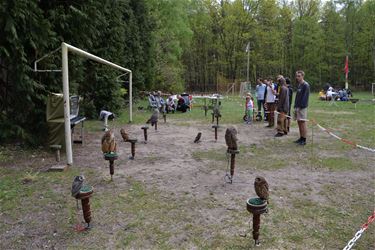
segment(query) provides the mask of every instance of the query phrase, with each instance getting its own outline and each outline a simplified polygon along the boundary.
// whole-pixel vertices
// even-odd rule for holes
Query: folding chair
[[[86,119],[86,117],[80,116],[78,116],[79,112],[79,100],[80,100],[79,96],[71,96],[70,99],[70,122],[71,126],[72,138],[73,138],[75,124],[76,125],[80,123],[81,123],[81,128],[79,138],[81,139],[77,140],[73,140],[74,143],[79,143],[83,144],[84,140],[84,136],[83,132],[84,126],[84,122]]]

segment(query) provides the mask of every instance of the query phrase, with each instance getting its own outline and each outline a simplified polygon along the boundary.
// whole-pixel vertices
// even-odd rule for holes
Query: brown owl
[[[122,137],[125,142],[129,140],[129,134],[127,133],[126,132],[124,128],[121,128],[120,132]]]
[[[228,149],[229,151],[229,149],[233,150],[237,150],[238,149],[237,142],[237,128],[234,126],[229,126],[231,127],[227,128],[225,135],[225,139]]]
[[[268,203],[269,193],[269,187],[267,182],[264,177],[257,176],[255,179],[254,186],[256,194],[263,200],[267,200],[267,204]]]
[[[201,138],[202,134],[200,131],[195,138],[194,143],[199,143]]]
[[[101,143],[102,141],[102,152],[105,153],[111,153],[111,152],[115,153],[117,150],[117,146],[115,140],[114,133],[111,131],[113,130],[110,130],[106,131],[102,138]]]
[[[221,115],[220,111],[219,106],[216,105],[213,109],[214,116],[217,117],[221,117]]]
[[[159,116],[159,112],[158,109],[155,109],[151,117],[150,116],[150,120],[149,118],[146,123],[149,124],[150,122],[153,127],[158,121]]]

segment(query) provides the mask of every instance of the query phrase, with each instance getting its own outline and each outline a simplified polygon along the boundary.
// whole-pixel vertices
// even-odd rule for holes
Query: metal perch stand
[[[233,183],[233,179],[235,166],[235,157],[237,153],[238,155],[240,151],[238,150],[229,149],[228,148],[227,153],[231,155],[230,160],[230,177],[227,172],[226,177],[226,179],[230,179],[226,182],[228,182],[232,184]]]
[[[137,141],[137,139],[129,139],[128,142],[131,143],[131,157],[130,155],[129,159],[134,160],[135,156],[135,144]]]
[[[257,197],[255,199],[255,197],[247,200],[247,210],[251,213],[253,214],[253,232],[252,230],[253,237],[255,244],[255,246],[260,246],[259,236],[260,222],[260,215],[264,213],[268,212],[267,203],[267,202]]]
[[[113,180],[114,168],[114,161],[118,159],[118,158],[117,154],[111,153],[108,153],[104,154],[104,159],[109,161],[109,166],[111,178],[111,180]]]
[[[80,191],[76,198],[81,200],[83,215],[84,219],[87,224],[86,229],[89,229],[90,227],[91,217],[90,198],[92,196],[93,192],[93,187],[89,186],[83,186]]]
[[[143,130],[144,134],[144,143],[147,144],[147,131],[149,127],[148,126],[144,126],[140,128]]]
[[[218,137],[218,130],[219,126],[217,125],[213,125],[212,128],[214,128],[215,134],[215,141],[217,141]]]

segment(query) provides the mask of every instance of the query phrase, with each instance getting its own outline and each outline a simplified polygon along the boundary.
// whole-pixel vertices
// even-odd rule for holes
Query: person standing
[[[251,95],[251,94],[246,96],[246,124],[251,124],[251,123],[253,119],[253,115],[254,105],[253,98]]]
[[[286,123],[287,131],[290,132],[291,112],[292,102],[293,94],[293,90],[292,88],[290,79],[287,76],[285,79],[287,87],[288,87],[289,103],[289,109],[287,114],[288,116],[286,120]]]
[[[262,81],[263,80],[259,78],[257,79],[256,94],[257,102],[258,112],[258,116],[262,115],[261,114],[262,109],[263,107],[263,115],[265,118],[264,102],[264,98],[265,94],[266,86]]]
[[[307,111],[310,91],[310,87],[308,83],[304,80],[304,73],[301,69],[296,72],[296,78],[298,85],[297,93],[296,95],[294,107],[295,110],[294,113],[295,118],[297,121],[299,129],[300,137],[299,139],[294,142],[300,145],[305,145],[306,143],[307,131]]]
[[[277,133],[274,137],[280,137],[286,135],[288,132],[286,125],[286,114],[288,113],[289,107],[289,97],[288,90],[285,79],[282,77],[278,79],[278,85],[280,86],[279,93],[279,99],[277,103],[277,112],[279,112],[277,122]]]
[[[270,128],[274,126],[274,115],[275,105],[275,101],[276,95],[275,97],[276,92],[274,88],[274,83],[273,85],[272,81],[268,81],[265,93],[265,100],[266,104],[265,105],[268,112],[268,122],[269,122],[268,126],[265,126]]]

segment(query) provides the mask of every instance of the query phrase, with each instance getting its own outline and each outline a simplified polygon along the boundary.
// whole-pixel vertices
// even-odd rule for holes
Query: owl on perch
[[[219,107],[217,105],[213,108],[213,112],[215,117],[219,117],[219,118],[223,115],[221,115]]]
[[[76,176],[73,181],[71,191],[72,196],[76,198],[78,194],[79,194],[81,189],[83,185],[83,183],[85,179],[83,175],[79,175],[81,176]]]
[[[158,122],[159,114],[159,110],[155,109],[151,117],[150,116],[150,120],[149,118],[146,123],[149,124],[151,123],[152,127],[153,126]]]
[[[237,141],[238,140],[237,137],[238,132],[236,127],[235,126],[231,126],[226,129],[225,138],[226,143],[228,148],[228,150],[238,150]]]
[[[116,145],[114,134],[112,130],[107,130],[109,131],[106,131],[102,138],[101,143],[102,141],[102,152],[105,153],[115,153],[117,150],[117,143]]]
[[[126,132],[124,128],[121,128],[120,132],[122,137],[125,142],[129,140],[129,134],[127,133]]]
[[[258,176],[255,179],[254,186],[256,194],[263,200],[266,200],[268,204],[269,194],[269,187],[267,182],[264,177]]]

